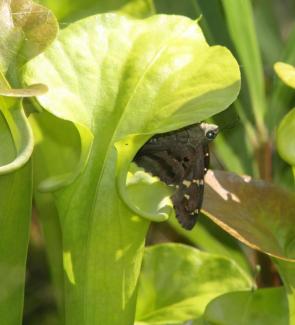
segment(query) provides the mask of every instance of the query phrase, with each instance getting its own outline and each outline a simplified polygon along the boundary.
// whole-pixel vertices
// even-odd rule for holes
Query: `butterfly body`
[[[208,143],[214,139],[218,132],[218,127],[213,124],[199,123],[175,131],[156,135],[149,140],[139,151],[134,159],[137,164],[167,184],[175,187],[175,191],[172,197],[172,200],[178,221],[186,229],[192,229],[195,224],[202,205],[204,189],[204,177],[209,166],[209,154]]]

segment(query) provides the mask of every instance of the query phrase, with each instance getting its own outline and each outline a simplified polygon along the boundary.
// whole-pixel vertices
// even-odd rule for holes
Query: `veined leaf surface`
[[[155,133],[164,132],[203,120],[229,106],[236,98],[240,85],[240,75],[238,65],[229,51],[221,46],[209,47],[197,23],[183,17],[159,15],[143,20],[137,20],[114,14],[105,14],[91,17],[73,24],[61,31],[58,38],[47,51],[30,62],[27,67],[26,83],[38,82],[48,85],[48,93],[38,98],[42,106],[52,114],[75,124],[81,136],[81,159],[74,170],[68,170],[71,175],[53,178],[42,188],[56,189],[55,198],[62,228],[63,250],[66,285],[65,297],[66,311],[66,323],[71,324],[131,324],[133,320],[137,281],[148,222],[138,215],[160,221],[164,217],[157,213],[153,216],[143,213],[142,207],[136,205],[128,195],[125,184],[129,164],[136,152],[145,141]],[[58,163],[54,157],[44,159],[45,165]],[[120,194],[117,192],[116,175]],[[59,139],[55,139],[57,149]]]

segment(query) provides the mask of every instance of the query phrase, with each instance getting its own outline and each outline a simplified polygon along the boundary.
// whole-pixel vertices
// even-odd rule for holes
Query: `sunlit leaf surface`
[[[22,97],[30,97],[43,94],[48,90],[46,86],[41,84],[36,84],[25,88],[11,89],[4,75],[0,72],[0,118],[2,122],[0,125],[0,133],[2,133],[2,140],[0,148],[0,154],[1,158],[0,163],[0,174],[5,174],[20,168],[30,159],[33,149],[34,142],[30,126],[29,125],[22,104]]]
[[[27,162],[31,155],[33,148],[33,142],[32,133],[23,109],[21,99],[11,98],[6,97],[30,97],[43,94],[47,91],[47,86],[38,83],[24,88],[19,87],[19,82],[23,71],[19,66],[41,52],[52,42],[56,35],[58,27],[56,19],[49,10],[29,0],[0,1],[0,103],[1,119],[5,122],[0,129],[0,133],[4,131],[3,126],[7,124],[10,130],[10,135],[6,137],[5,144],[1,143],[0,150],[0,155],[3,156],[5,161],[1,161],[0,170],[0,174],[10,172],[19,168]],[[15,151],[15,155],[10,158],[7,151],[11,152]]]
[[[168,220],[169,224],[184,238],[197,247],[207,252],[213,253],[227,257],[233,260],[244,270],[249,274],[252,273],[250,265],[244,252],[239,242],[234,238],[227,233],[228,232],[221,231],[220,227],[213,222],[205,215],[201,214],[198,218],[196,226],[190,231],[185,230],[179,223],[175,217],[171,216]]]
[[[32,133],[22,106],[22,97],[29,97],[43,94],[48,89],[43,85],[36,85],[25,88],[10,89],[13,85],[17,87],[23,71],[19,67],[29,59],[38,54],[50,44],[57,32],[57,22],[48,10],[28,0],[15,0],[7,1],[0,1],[0,176],[0,277],[1,281],[0,304],[0,315],[1,323],[9,325],[16,325],[22,323],[26,265],[30,229],[32,196],[32,165],[29,161],[33,150],[33,140]]]
[[[268,254],[284,259],[295,260],[295,230],[294,226],[295,218],[295,194],[264,181],[252,179],[248,176],[239,176],[228,172],[220,171],[209,171],[206,176],[206,183],[203,210],[212,220],[233,236],[251,247],[262,251]]]
[[[217,298],[210,302],[206,309],[203,317],[204,321],[204,324],[211,325],[221,324],[224,325],[246,325],[250,324],[257,325],[267,324],[272,325],[288,325],[288,306],[284,288],[273,288],[269,289],[262,289],[245,292],[240,292],[228,293]]]
[[[282,280],[284,284],[285,292],[286,296],[288,300],[288,312],[289,324],[292,324],[295,316],[295,264],[294,262],[290,263],[290,262],[274,258],[272,259],[278,270]]]
[[[15,69],[17,65],[24,62],[42,52],[52,41],[56,35],[58,27],[56,19],[48,9],[35,3],[30,0],[14,0],[10,1],[0,1],[0,13],[1,17],[0,24],[0,72],[6,73],[9,67]]]
[[[145,250],[142,272],[140,277],[136,317],[136,324],[173,324],[196,318],[201,316],[207,304],[217,296],[227,292],[251,288],[251,281],[239,267],[232,260],[216,255],[202,252],[194,248],[179,244],[163,244],[150,247]]]
[[[1,281],[0,300],[0,309],[1,323],[9,325],[17,325],[22,323],[23,305],[25,281],[26,265],[27,253],[29,238],[31,215],[32,183],[31,165],[29,162],[26,166],[10,174],[0,176],[0,239],[0,277]],[[0,140],[3,140],[4,128],[0,134]],[[2,125],[2,120],[0,120],[0,128]],[[9,148],[7,148],[7,154],[9,154]]]
[[[129,324],[133,321],[136,288],[145,236],[149,222],[142,218],[131,197],[126,201],[126,180],[129,164],[136,152],[145,141],[155,133],[172,130],[204,119],[226,108],[236,98],[240,85],[240,75],[238,65],[229,51],[223,47],[208,45],[197,23],[181,16],[154,16],[145,20],[137,20],[114,14],[107,14],[90,17],[73,24],[61,31],[58,38],[47,51],[30,62],[27,67],[26,83],[45,83],[50,91],[38,98],[42,106],[52,114],[74,123],[79,132],[81,140],[81,164],[68,169],[76,178],[52,179],[43,188],[51,189],[69,185],[55,193],[55,197],[62,230],[66,296],[66,316],[70,324]],[[46,164],[60,163],[53,158],[45,158]],[[156,219],[161,220],[161,214],[156,214]],[[116,176],[120,195],[117,191]],[[59,141],[55,139],[56,148]],[[46,155],[46,144],[43,151]]]
[[[281,122],[277,131],[277,148],[279,153],[283,159],[287,161],[290,165],[295,166],[295,108],[293,108],[289,113],[285,115],[285,116]]]
[[[295,67],[289,64],[281,62],[277,62],[276,64],[275,62],[274,68],[277,74],[284,83],[289,86],[293,88],[295,88]]]

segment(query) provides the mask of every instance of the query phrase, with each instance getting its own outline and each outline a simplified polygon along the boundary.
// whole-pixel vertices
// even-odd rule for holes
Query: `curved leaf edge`
[[[13,141],[15,145],[16,151],[16,158],[12,161],[4,165],[0,165],[0,175],[8,174],[15,171],[25,165],[29,160],[33,152],[34,146],[34,142],[33,133],[23,109],[21,101],[18,100],[16,109],[5,109],[1,110],[4,117],[7,123],[10,128]]]
[[[88,128],[81,124],[77,123],[73,123],[77,129],[79,134],[81,152],[80,157],[75,169],[65,174],[57,175],[49,177],[41,182],[38,186],[38,190],[43,193],[50,192],[54,192],[59,190],[64,187],[68,186],[74,182],[83,172],[86,167],[91,151],[93,140],[93,136],[92,132]]]
[[[116,179],[116,185],[119,195],[128,208],[136,214],[150,221],[158,222],[162,222],[168,220],[169,216],[174,213],[173,207],[169,209],[169,214],[160,212],[156,214],[142,209],[140,206],[136,205],[134,201],[130,197],[128,191],[127,176],[130,171],[130,165],[136,153],[139,149],[153,134],[135,134],[127,137],[115,143],[115,147],[117,151]],[[152,182],[153,177],[148,173],[144,172],[147,178]],[[161,182],[168,190],[172,190],[167,185]],[[144,170],[141,168],[137,167],[138,170]]]

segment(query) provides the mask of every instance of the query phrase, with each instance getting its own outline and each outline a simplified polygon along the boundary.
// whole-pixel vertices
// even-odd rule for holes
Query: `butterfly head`
[[[209,142],[213,140],[214,140],[217,135],[219,131],[219,130],[218,126],[214,124],[202,123],[201,123],[200,127],[201,127],[204,133],[205,139],[208,143]]]

